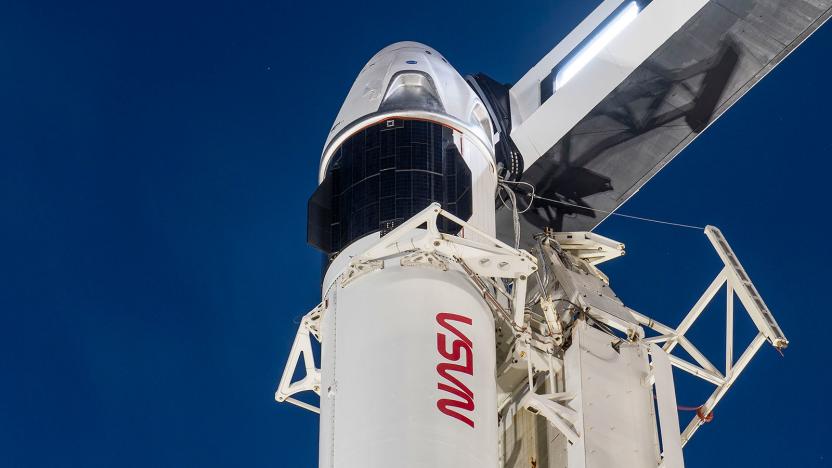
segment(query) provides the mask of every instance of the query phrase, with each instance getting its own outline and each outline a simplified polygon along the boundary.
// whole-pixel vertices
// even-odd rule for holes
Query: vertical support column
[[[652,370],[655,382],[656,404],[658,411],[662,444],[662,468],[684,468],[680,429],[671,360],[658,344],[650,344],[649,346],[652,363]]]
[[[726,345],[725,368],[725,376],[729,375],[731,372],[733,364],[733,347],[734,313],[734,292],[733,287],[729,281],[726,290]]]

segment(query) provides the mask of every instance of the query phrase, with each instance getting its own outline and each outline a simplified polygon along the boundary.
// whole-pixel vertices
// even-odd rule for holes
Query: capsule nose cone
[[[426,51],[432,54],[439,54],[436,50],[422,43],[413,41],[401,41],[389,45],[385,47],[374,55],[377,56],[390,52],[402,49],[418,49],[422,51]]]

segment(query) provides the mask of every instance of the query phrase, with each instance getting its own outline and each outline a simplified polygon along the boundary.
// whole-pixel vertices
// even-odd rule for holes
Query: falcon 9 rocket
[[[496,466],[495,324],[489,307],[458,265],[444,264],[439,268],[407,265],[398,259],[382,260],[377,273],[347,284],[340,281],[352,258],[434,202],[484,232],[494,236],[494,196],[497,182],[491,124],[485,107],[460,74],[436,51],[416,42],[401,42],[382,49],[370,60],[357,77],[333,125],[321,159],[318,189],[310,201],[309,241],[329,255],[321,291],[328,308],[321,325],[322,340],[320,465],[341,468],[383,468],[404,459],[413,467],[473,467]],[[446,220],[438,229],[456,235],[461,226]],[[461,237],[478,237],[477,232],[461,233]]]

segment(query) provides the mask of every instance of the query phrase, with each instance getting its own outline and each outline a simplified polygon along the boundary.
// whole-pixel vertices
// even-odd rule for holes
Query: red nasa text
[[[437,401],[437,407],[439,411],[474,428],[474,421],[463,413],[472,414],[475,408],[473,392],[456,376],[449,373],[454,371],[458,375],[473,375],[473,352],[471,340],[451,322],[456,322],[467,325],[472,325],[472,319],[461,315],[449,313],[439,313],[436,317],[437,322],[444,330],[437,333],[437,349],[439,354],[449,362],[440,362],[436,367],[439,378],[438,390],[451,394],[454,398],[442,398]],[[449,332],[450,336],[444,332]]]

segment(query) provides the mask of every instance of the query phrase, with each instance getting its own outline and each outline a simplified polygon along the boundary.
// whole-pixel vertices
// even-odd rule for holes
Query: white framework
[[[291,397],[298,393],[306,391],[313,391],[320,397],[321,371],[315,364],[311,340],[313,336],[320,344],[321,338],[319,327],[326,308],[326,302],[320,304],[304,316],[300,324],[285,367],[275,395],[275,401],[280,402],[287,402],[316,413],[321,413],[319,408]],[[305,376],[297,381],[292,381],[294,374],[302,358],[305,370]]]
[[[564,363],[553,351],[563,344],[567,329],[554,307],[555,302],[564,299],[581,313],[626,335],[621,341],[643,346],[651,356],[651,372],[644,384],[656,392],[662,443],[661,466],[665,468],[683,467],[681,449],[706,420],[766,340],[780,351],[788,346],[788,341],[723,235],[716,227],[707,226],[705,233],[724,264],[723,268],[677,327],[670,327],[624,306],[607,287],[609,280],[594,265],[624,255],[624,245],[593,233],[546,233],[540,245],[559,284],[559,296],[539,298],[543,322],[532,316],[526,298],[528,277],[538,271],[538,259],[524,250],[515,249],[449,213],[434,203],[377,241],[362,254],[353,258],[336,280],[343,289],[366,275],[384,268],[386,262],[397,259],[402,266],[436,268],[447,272],[452,264],[465,272],[497,316],[512,326],[514,362],[522,363],[525,383],[499,397],[498,413],[523,408],[546,419],[572,443],[584,443],[577,422],[581,414],[574,402],[579,395],[572,391],[539,394],[537,390],[546,380],[553,389],[556,375],[564,376]],[[321,342],[320,324],[328,305],[324,302],[305,315],[301,322],[275,396],[277,402],[287,402],[317,413],[319,408],[292,397],[298,393],[311,390],[320,396],[321,374],[313,356],[312,337]],[[685,335],[723,286],[727,287],[725,367],[721,372]],[[671,365],[713,384],[717,387],[678,437],[679,432]],[[734,298],[736,294],[758,330],[758,334],[738,359],[734,359]],[[436,222],[440,216],[461,226],[467,238],[441,233]],[[692,358],[694,363],[671,353],[678,345]],[[305,374],[300,380],[291,380],[302,359]],[[646,337],[642,327],[648,328],[659,335]],[[511,287],[502,284],[499,279],[511,280]],[[536,329],[542,322],[546,328]]]
[[[724,264],[723,268],[678,326],[673,328],[633,311],[633,316],[643,325],[661,335],[645,338],[645,343],[662,344],[673,366],[715,385],[716,389],[699,409],[682,434],[682,445],[686,444],[697,430],[706,422],[708,417],[764,343],[768,341],[779,350],[785,349],[789,343],[720,230],[712,226],[707,226],[705,232]],[[726,325],[725,368],[721,373],[685,335],[711,302],[722,286],[726,286],[727,293],[726,310]],[[758,329],[758,333],[739,358],[734,361],[734,298],[735,294]],[[678,344],[695,360],[696,364],[671,354]]]
[[[528,277],[537,270],[537,259],[523,249],[515,249],[441,208],[438,203],[433,203],[383,237],[364,253],[354,258],[341,278],[343,286],[363,275],[382,268],[385,259],[404,255],[400,264],[414,266],[418,264],[447,270],[447,260],[460,265],[482,293],[487,294],[486,300],[492,308],[502,309],[500,302],[483,289],[482,281],[491,278],[511,279],[514,283],[511,293],[498,289],[510,297],[512,322],[518,327],[522,328]],[[484,241],[478,241],[439,232],[437,221],[439,215],[459,225],[467,236],[474,235]],[[421,225],[426,225],[426,229],[414,234]]]
[[[441,208],[438,203],[433,203],[380,239],[363,253],[353,258],[338,279],[341,287],[347,287],[365,275],[384,268],[384,261],[399,257],[402,266],[422,266],[436,268],[447,271],[449,262],[457,263],[480,292],[493,311],[515,326],[514,333],[518,335],[523,333],[527,283],[529,276],[537,270],[537,259],[524,250],[515,249]],[[315,364],[311,337],[321,343],[320,324],[328,305],[323,301],[302,319],[275,395],[276,401],[289,403],[319,414],[321,409],[292,397],[296,394],[305,391],[312,391],[320,397],[321,371]],[[476,241],[440,232],[437,223],[439,216],[458,224],[467,235],[474,234],[485,242]],[[508,311],[503,305],[504,301],[489,292],[486,283],[492,285],[508,299],[511,305]],[[302,358],[306,375],[296,382],[291,380]],[[513,285],[510,293],[497,285],[495,279],[512,279]],[[427,229],[419,229],[423,224]]]

